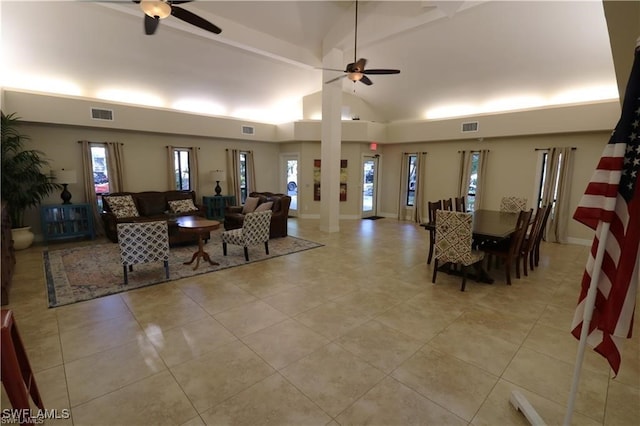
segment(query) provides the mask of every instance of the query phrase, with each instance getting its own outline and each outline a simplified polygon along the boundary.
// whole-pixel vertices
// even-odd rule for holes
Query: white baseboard
[[[569,237],[567,241],[570,244],[585,246],[591,246],[593,241],[593,240]]]

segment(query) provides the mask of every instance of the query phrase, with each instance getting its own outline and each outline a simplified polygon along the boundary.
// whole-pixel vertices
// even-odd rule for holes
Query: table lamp
[[[63,185],[63,190],[60,195],[61,199],[63,200],[63,204],[73,204],[69,201],[72,197],[71,193],[68,191],[67,186],[69,184],[73,184],[77,183],[76,171],[74,170],[59,169],[55,174],[55,178],[56,182]]]
[[[219,184],[220,182],[225,180],[225,174],[224,170],[215,170],[210,172],[211,177],[212,181],[216,181],[215,192],[215,196],[221,196],[221,191],[222,189]]]

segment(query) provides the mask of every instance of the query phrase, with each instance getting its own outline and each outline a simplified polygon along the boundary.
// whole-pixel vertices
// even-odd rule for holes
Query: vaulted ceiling
[[[195,1],[179,5],[223,28],[219,36],[187,24],[171,16],[161,21],[155,34],[147,37],[143,30],[143,11],[131,1],[96,2],[90,1],[5,1],[0,2],[3,86],[15,88],[151,105],[166,108],[192,108],[198,101],[207,114],[278,123],[302,118],[302,97],[321,91],[324,79],[341,74],[331,71],[321,71],[318,67],[342,68],[354,59],[354,1]],[[367,102],[384,122],[442,117],[447,114],[477,114],[510,109],[617,98],[617,86],[602,3],[598,1],[360,1],[359,6],[357,57],[368,58],[367,68],[399,68],[400,75],[371,75],[371,87],[344,79],[340,83],[345,91]],[[323,64],[324,53],[338,48],[345,56],[340,64]]]

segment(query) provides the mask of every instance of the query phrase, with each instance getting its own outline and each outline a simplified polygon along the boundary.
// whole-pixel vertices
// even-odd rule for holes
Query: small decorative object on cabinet
[[[95,237],[90,204],[60,204],[58,205],[45,205],[41,206],[41,218],[43,237],[45,241],[83,237],[88,237],[92,239]]]
[[[235,205],[235,196],[226,196],[228,195],[220,196],[203,196],[203,204],[205,207],[206,215],[207,219],[220,221],[224,220],[226,206],[231,206]]]

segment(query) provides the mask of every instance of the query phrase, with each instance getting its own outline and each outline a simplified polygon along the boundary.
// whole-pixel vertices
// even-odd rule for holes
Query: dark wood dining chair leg
[[[505,262],[505,274],[507,285],[511,285],[511,270],[510,272],[511,267],[511,263],[509,262]]]
[[[531,251],[529,255],[529,262],[530,270],[533,270],[534,268],[534,260],[535,256],[534,251]]]
[[[523,269],[524,276],[528,276],[527,264],[527,260],[528,256],[520,256],[522,257],[522,261]]]
[[[432,259],[434,250],[435,238],[435,234],[430,232],[429,252],[427,262],[427,264],[431,264]]]
[[[465,291],[467,274],[466,273],[466,267],[463,265],[461,265],[463,280],[462,278],[461,291],[463,292]]]
[[[515,258],[516,270],[516,278],[520,279],[521,278],[520,269],[520,258],[519,256]]]
[[[438,269],[438,261],[437,257],[434,261],[434,267],[432,279],[432,283],[435,283],[436,281],[436,277]]]

